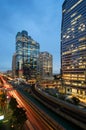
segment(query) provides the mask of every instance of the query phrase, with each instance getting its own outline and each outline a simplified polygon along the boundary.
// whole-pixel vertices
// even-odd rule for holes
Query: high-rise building
[[[16,75],[16,54],[15,52],[12,58],[12,76],[15,77]]]
[[[65,0],[62,7],[62,20],[61,37],[61,65],[62,81],[64,88],[65,86],[66,93],[73,93],[81,95],[86,95],[86,0]]]
[[[49,77],[47,78],[52,77],[52,55],[47,52],[40,52],[39,57],[39,62],[40,74],[41,78],[46,78]]]
[[[31,70],[30,73],[31,71],[30,75],[33,79],[35,77],[36,78],[39,73],[38,60],[39,53],[40,47],[39,43],[38,43],[35,41],[30,37],[29,36],[28,43],[28,61],[29,69]]]
[[[33,77],[37,74],[38,70],[38,65],[36,64],[38,64],[37,60],[38,62],[39,48],[40,48],[39,43],[38,43],[35,41],[29,36],[28,37],[28,32],[26,31],[21,31],[23,32],[18,32],[16,36],[16,70],[17,74],[19,77],[26,76],[28,78],[29,76],[29,78]]]

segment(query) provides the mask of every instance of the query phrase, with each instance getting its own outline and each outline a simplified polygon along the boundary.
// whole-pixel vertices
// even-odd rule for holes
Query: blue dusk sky
[[[4,71],[11,70],[12,68],[12,57],[15,52],[15,37],[17,33],[18,32],[22,32],[20,31],[24,30],[28,31],[28,35],[30,36],[36,41],[40,44],[40,50],[41,52],[46,51],[53,55],[53,72],[55,73],[59,73],[60,71],[60,48],[61,26],[62,8],[62,4],[64,0],[0,0],[0,71]]]

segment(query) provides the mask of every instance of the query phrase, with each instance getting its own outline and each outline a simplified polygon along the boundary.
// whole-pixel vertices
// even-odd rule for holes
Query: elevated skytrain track
[[[35,97],[41,102],[51,109],[52,110],[58,114],[62,116],[66,119],[75,124],[81,127],[82,128],[84,129],[82,130],[86,129],[86,110],[82,110],[78,108],[78,107],[63,101],[58,99],[56,99],[50,96],[48,96],[41,91],[38,90],[35,86],[34,84],[31,88],[32,88],[32,92]]]

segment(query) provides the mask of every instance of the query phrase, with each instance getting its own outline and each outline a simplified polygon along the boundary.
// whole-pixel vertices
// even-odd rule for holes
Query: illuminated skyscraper
[[[39,69],[40,67],[40,72],[41,78],[45,78],[50,77],[48,78],[52,77],[52,55],[47,52],[40,52],[39,57],[39,67],[40,65]]]
[[[63,83],[64,88],[65,86],[66,93],[73,93],[77,94],[86,95],[86,0],[65,0],[62,7],[62,20],[61,37],[61,68]]]
[[[38,70],[38,65],[36,64],[38,64],[37,60],[38,62],[39,47],[40,49],[39,45],[40,44],[35,41],[29,36],[28,37],[28,32],[26,31],[21,31],[23,32],[18,32],[16,36],[16,71],[18,76],[20,77],[25,76],[31,78],[31,76],[33,77],[37,74]]]
[[[16,53],[15,53],[12,58],[12,76],[15,77],[16,75]]]

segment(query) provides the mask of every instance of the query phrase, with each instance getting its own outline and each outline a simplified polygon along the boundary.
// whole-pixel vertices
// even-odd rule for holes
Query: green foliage
[[[6,94],[4,92],[1,96],[0,101],[0,106],[2,111],[4,111],[6,107],[6,102],[7,98],[6,100]]]
[[[26,112],[23,108],[18,108],[18,107],[13,111],[12,118],[10,121],[11,127],[12,125],[14,129],[15,127],[15,130],[22,130],[24,124],[27,119],[27,118],[25,111]]]
[[[15,98],[13,97],[12,97],[9,103],[10,108],[13,110],[15,110],[16,109],[18,104]]]
[[[27,117],[25,113],[26,112],[23,108],[19,108],[17,107],[13,113],[13,117],[16,118],[16,123],[19,124],[23,124],[27,119]]]
[[[19,109],[18,104],[15,98],[12,97],[9,104],[11,109],[12,109],[13,113],[12,115],[12,119],[10,121],[11,126],[16,129],[19,130],[21,130],[23,125],[27,119],[27,117],[25,112],[27,112],[22,108],[20,108]]]
[[[6,100],[6,94],[4,92],[1,96],[2,99],[1,99],[4,103]]]

